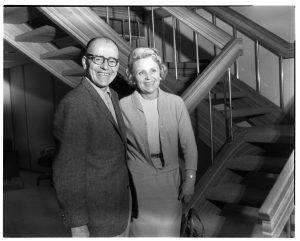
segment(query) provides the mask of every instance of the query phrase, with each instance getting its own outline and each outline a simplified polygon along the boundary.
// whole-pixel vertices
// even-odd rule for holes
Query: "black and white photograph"
[[[156,2],[142,5],[123,2],[116,5],[92,1],[79,4],[45,5],[50,3],[29,4],[25,2],[21,5],[7,2],[3,6],[3,148],[2,237],[7,238],[120,237],[139,238],[295,238],[295,164],[296,134],[295,130],[296,54],[296,5],[288,2],[280,4],[232,4],[228,2],[212,5],[208,2],[188,4],[184,2],[171,5]]]

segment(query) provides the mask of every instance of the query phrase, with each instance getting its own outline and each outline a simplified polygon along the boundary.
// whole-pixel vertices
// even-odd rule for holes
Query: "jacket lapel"
[[[113,124],[115,128],[118,132],[123,140],[124,140],[124,135],[119,128],[119,127],[115,121],[111,113],[102,99],[89,81],[85,78],[83,78],[82,83],[87,89],[89,92],[94,101],[96,102],[97,106],[109,121]],[[116,106],[119,106],[114,103],[116,101],[112,101],[115,109],[116,114],[118,116],[120,112],[120,111],[119,107],[117,112],[116,108]],[[117,119],[120,123],[119,118],[121,117],[117,117]],[[119,112],[118,115],[117,114],[118,111]],[[112,99],[114,99],[113,97]]]

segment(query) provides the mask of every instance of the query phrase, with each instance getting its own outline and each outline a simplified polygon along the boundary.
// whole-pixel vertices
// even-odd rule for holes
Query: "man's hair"
[[[89,48],[95,41],[100,40],[105,40],[105,43],[113,43],[118,49],[118,47],[115,41],[107,37],[97,37],[90,39],[87,44],[85,49],[85,53],[86,55]]]

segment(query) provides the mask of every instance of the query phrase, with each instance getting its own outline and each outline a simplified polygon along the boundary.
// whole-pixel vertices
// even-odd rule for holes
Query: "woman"
[[[188,202],[194,192],[195,177],[197,166],[197,148],[189,115],[183,100],[178,96],[165,92],[159,88],[160,82],[165,79],[167,72],[167,67],[163,64],[159,55],[156,49],[148,48],[137,48],[129,55],[128,67],[126,71],[129,84],[135,86],[135,91],[131,95],[124,98],[120,101],[121,108],[125,123],[127,132],[128,148],[128,165],[132,178],[137,197],[137,204],[138,214],[131,224],[130,231],[130,235],[139,237],[154,236],[158,237],[167,236],[179,237],[182,212],[181,200]],[[179,142],[184,155],[185,167],[184,182],[181,185],[178,155],[178,144]]]

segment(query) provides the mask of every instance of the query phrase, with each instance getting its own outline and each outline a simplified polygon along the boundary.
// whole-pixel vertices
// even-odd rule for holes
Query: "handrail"
[[[227,33],[199,15],[193,11],[185,7],[161,7],[175,17],[183,23],[190,27],[190,28],[204,37],[220,48],[222,48],[229,42],[232,37]]]
[[[290,43],[257,24],[239,13],[228,7],[214,7],[206,6],[202,8],[213,14],[216,14],[218,18],[219,18],[230,25],[234,27],[239,31],[254,40],[258,40],[259,44],[274,53],[285,58],[294,58],[295,52],[294,47],[294,43]]]
[[[204,99],[207,94],[211,89],[220,79],[228,69],[234,62],[238,56],[242,55],[243,51],[242,50],[242,39],[232,39],[217,56],[213,60],[206,68],[205,71],[200,74],[194,81],[185,91],[182,96],[189,111],[190,112]]]
[[[259,214],[263,221],[263,234],[266,236],[270,236],[274,237],[279,236],[291,213],[293,209],[294,205],[294,151],[293,151],[284,167],[279,176],[260,209],[259,210]]]

